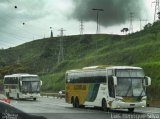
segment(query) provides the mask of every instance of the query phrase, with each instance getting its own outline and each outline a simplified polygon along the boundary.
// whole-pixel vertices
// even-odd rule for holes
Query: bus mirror
[[[150,86],[151,84],[151,78],[146,76],[145,77],[145,86]]]
[[[20,86],[22,86],[22,81],[20,81]]]
[[[42,86],[42,81],[40,81],[40,85]]]
[[[115,86],[117,86],[117,77],[113,76],[114,87]]]

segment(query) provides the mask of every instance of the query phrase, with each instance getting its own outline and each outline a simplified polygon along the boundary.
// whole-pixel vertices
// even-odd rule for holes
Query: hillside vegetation
[[[82,67],[98,65],[122,65],[139,66],[145,69],[146,75],[152,77],[152,85],[149,90],[149,92],[152,91],[155,95],[160,89],[160,29],[160,23],[158,21],[152,25],[146,25],[143,31],[128,35],[121,36],[119,35],[112,35],[102,34],[94,35],[72,36],[65,36],[63,41],[64,47],[64,60],[58,64],[58,56],[60,44],[60,38],[58,37],[43,39],[38,40],[23,44],[19,46],[13,48],[5,49],[0,50],[0,76],[2,79],[5,74],[25,72],[30,73],[35,73],[40,75],[40,77],[43,81],[42,91],[49,92],[57,91],[63,89],[64,89],[64,75],[66,70],[82,68]],[[160,98],[160,96],[154,95],[155,98]]]

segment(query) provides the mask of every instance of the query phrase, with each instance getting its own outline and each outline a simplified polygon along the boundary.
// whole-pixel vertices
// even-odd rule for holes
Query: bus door
[[[114,72],[113,74],[113,69],[107,69],[107,77],[108,87],[108,91],[109,97],[114,98],[115,98],[115,88],[113,76]]]

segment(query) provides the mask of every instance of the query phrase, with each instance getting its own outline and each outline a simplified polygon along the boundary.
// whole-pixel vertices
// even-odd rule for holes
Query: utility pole
[[[60,31],[60,47],[58,57],[58,64],[62,61],[64,60],[64,54],[63,41],[63,37],[64,31],[67,31],[62,28],[58,31]]]
[[[96,11],[97,13],[97,28],[96,33],[97,35],[100,31],[100,29],[99,20],[100,22],[99,17],[99,12],[105,11],[102,9],[93,8],[92,10]]]
[[[155,8],[154,17],[154,21],[156,21],[158,17],[158,13],[160,12],[159,9],[160,11],[159,6],[159,0],[155,0],[155,1],[151,3],[155,3]]]
[[[132,12],[130,12],[130,33],[133,33],[133,21],[134,13]]]
[[[84,26],[83,21],[81,18],[80,27],[80,35],[83,35],[84,30]]]

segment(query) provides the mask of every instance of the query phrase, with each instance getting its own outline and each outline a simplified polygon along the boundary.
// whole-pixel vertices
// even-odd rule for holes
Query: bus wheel
[[[36,98],[33,98],[34,101],[36,101]]]
[[[107,109],[107,104],[105,99],[103,99],[102,102],[102,107],[101,107],[103,111],[109,111],[108,107]]]
[[[128,108],[128,110],[131,114],[132,113],[134,112],[134,108]]]
[[[73,107],[74,109],[75,107],[75,100],[73,96],[71,99],[71,103]]]
[[[85,105],[79,105],[79,108],[85,108]]]
[[[79,101],[77,96],[75,99],[75,107],[78,108],[79,108]]]

